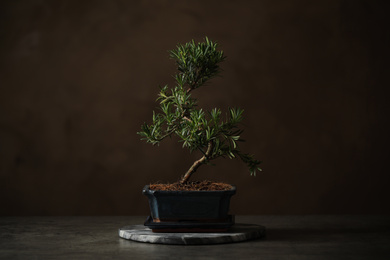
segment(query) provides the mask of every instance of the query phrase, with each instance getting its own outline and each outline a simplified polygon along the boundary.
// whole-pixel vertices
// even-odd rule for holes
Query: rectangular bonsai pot
[[[166,221],[226,221],[229,216],[228,214],[231,196],[236,193],[236,187],[232,185],[232,189],[225,191],[166,191],[150,190],[147,184],[143,189],[143,194],[148,197],[151,214],[151,216],[155,222]]]

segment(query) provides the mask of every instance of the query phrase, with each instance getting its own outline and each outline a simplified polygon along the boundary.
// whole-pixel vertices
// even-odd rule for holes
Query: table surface
[[[142,216],[62,217],[0,217],[0,259],[386,259],[390,259],[390,216],[343,216],[311,215],[309,216],[236,216],[236,223],[256,224],[265,226],[267,231],[267,237],[263,239],[230,244],[187,246],[181,245],[167,245],[143,243],[126,240],[118,237],[118,228],[128,225],[142,224],[146,218]]]

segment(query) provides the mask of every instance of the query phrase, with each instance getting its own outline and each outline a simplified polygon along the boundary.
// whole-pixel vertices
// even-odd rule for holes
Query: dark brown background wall
[[[221,180],[238,185],[238,193],[233,200],[232,212],[236,214],[366,214],[389,213],[389,139],[387,90],[389,86],[389,29],[385,26],[388,9],[385,1],[338,0],[304,1],[47,1],[1,1],[0,8],[0,215],[148,215],[147,200],[140,194],[144,185],[154,181],[176,181],[198,155],[190,155],[176,143],[166,141],[158,149],[140,141],[136,133],[143,122],[150,121],[159,85],[173,84],[174,62],[168,59],[167,50],[192,39],[199,41],[205,36],[218,41],[228,57],[223,66],[223,75],[195,93],[204,108],[238,106],[245,109],[244,138],[249,141],[241,147],[263,161],[263,172],[256,177],[250,177],[245,166],[240,161],[218,160],[215,167],[207,166],[200,168],[197,178]]]

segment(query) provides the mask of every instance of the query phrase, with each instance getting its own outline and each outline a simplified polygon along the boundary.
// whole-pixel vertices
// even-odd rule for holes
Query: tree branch
[[[188,181],[193,173],[206,161],[210,159],[210,155],[212,154],[213,146],[214,146],[213,141],[210,141],[208,144],[208,148],[205,154],[198,160],[193,163],[193,164],[182,178],[180,181],[180,183],[184,184],[184,183],[188,182]]]
[[[171,130],[161,137],[160,136],[159,141],[161,141],[167,137],[171,135],[176,131],[177,127],[175,125]]]

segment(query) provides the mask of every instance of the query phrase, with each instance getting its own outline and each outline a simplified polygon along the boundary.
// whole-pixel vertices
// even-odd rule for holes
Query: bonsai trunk
[[[205,154],[198,160],[193,163],[193,164],[185,174],[180,181],[181,184],[183,184],[187,182],[195,171],[204,163],[209,159],[210,159],[210,155],[212,154],[213,147],[213,143],[211,140],[208,144],[208,148]]]

